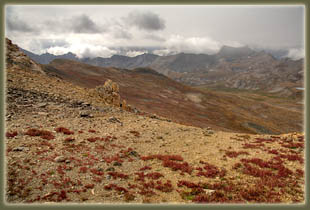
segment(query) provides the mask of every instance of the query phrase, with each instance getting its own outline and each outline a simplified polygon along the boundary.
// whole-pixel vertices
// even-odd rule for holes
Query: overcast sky
[[[187,6],[153,6],[149,5],[145,6],[130,5],[122,6],[99,5],[93,6],[47,6],[22,6],[12,5],[6,7],[6,36],[21,47],[38,54],[46,52],[57,54],[72,52],[81,57],[94,57],[98,56],[109,57],[115,54],[124,54],[130,56],[134,56],[148,51],[160,55],[182,52],[193,53],[205,53],[209,54],[216,53],[224,45],[239,47],[244,46],[278,49],[282,48],[291,49],[291,53],[303,54],[304,36],[304,6],[298,6]]]

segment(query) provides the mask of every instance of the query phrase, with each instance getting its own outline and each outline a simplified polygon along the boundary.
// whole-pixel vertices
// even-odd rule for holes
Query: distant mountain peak
[[[244,46],[238,47],[234,47],[226,45],[223,45],[219,51],[220,54],[220,52],[233,51],[241,51],[245,50],[254,51],[246,45]]]
[[[238,47],[234,47],[223,45],[222,47],[217,54],[218,57],[220,57],[228,59],[233,59],[251,55],[256,52],[247,46]]]

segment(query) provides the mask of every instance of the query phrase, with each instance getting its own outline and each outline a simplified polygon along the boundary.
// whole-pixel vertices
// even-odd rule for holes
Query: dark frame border
[[[306,53],[304,67],[305,88],[304,97],[305,102],[304,113],[304,128],[306,140],[306,149],[305,153],[306,161],[306,174],[305,178],[306,182],[305,196],[305,205],[301,204],[296,205],[292,204],[284,205],[267,205],[263,204],[253,205],[228,205],[224,204],[216,205],[173,205],[151,204],[133,205],[124,204],[90,205],[79,205],[72,204],[58,205],[58,204],[49,206],[45,205],[23,205],[13,204],[7,205],[4,200],[4,173],[0,173],[0,178],[1,182],[0,189],[0,205],[1,209],[13,209],[21,207],[26,209],[39,208],[47,208],[45,209],[57,208],[76,209],[74,208],[100,209],[102,208],[107,209],[111,208],[115,209],[140,208],[152,209],[161,208],[167,209],[194,208],[234,209],[236,208],[277,209],[307,209],[310,207],[309,202],[310,193],[308,179],[309,181],[309,162],[308,158],[309,138],[309,123],[307,119],[309,119],[309,97],[307,93],[309,89],[309,73],[307,67],[308,67],[309,49],[309,29],[307,20],[309,19],[309,2],[306,0],[299,0],[295,1],[289,0],[240,0],[236,1],[226,0],[191,0],[166,0],[151,0],[147,1],[143,0],[64,0],[2,0],[0,3],[0,21],[1,19],[0,36],[1,47],[0,50],[0,69],[2,70],[0,73],[0,123],[1,127],[0,132],[2,142],[0,144],[1,153],[5,155],[4,146],[5,108],[5,51],[4,47],[5,45],[4,28],[5,10],[4,12],[5,5],[15,4],[26,5],[53,5],[84,5],[95,4],[118,5],[139,5],[137,4],[144,5],[172,5],[176,4],[183,5],[197,5],[201,4],[212,5],[291,5],[305,5],[305,51]],[[3,155],[0,155],[0,168],[4,169],[5,164]]]

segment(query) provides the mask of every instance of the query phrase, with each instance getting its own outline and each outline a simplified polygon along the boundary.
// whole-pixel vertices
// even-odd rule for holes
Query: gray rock
[[[214,132],[214,131],[210,129],[212,128],[209,127],[203,130],[203,134],[206,136],[210,136],[215,133]]]
[[[38,103],[37,106],[39,108],[43,108],[47,106],[49,104],[47,103]]]
[[[134,151],[130,151],[129,154],[130,155],[137,157],[139,156],[138,152],[137,152],[133,150]]]
[[[57,162],[64,162],[66,160],[64,156],[59,156],[55,158],[54,161]]]
[[[81,111],[80,113],[80,117],[91,118],[95,117],[89,112]]]
[[[113,166],[122,166],[122,163],[121,163],[117,161],[115,161],[114,163],[113,161]]]
[[[105,170],[107,171],[115,171],[115,168],[114,167],[110,167]]]
[[[85,106],[90,106],[92,104],[85,102],[84,102],[80,105]]]
[[[118,119],[114,117],[111,117],[107,120],[112,123],[118,123],[116,122],[120,123],[122,122]]]
[[[159,119],[159,118],[156,114],[152,114],[150,117],[150,118],[155,119]]]
[[[216,191],[214,190],[208,189],[204,189],[205,193],[208,195],[210,195],[214,193]]]
[[[12,150],[13,151],[24,151],[25,149],[25,147],[20,147],[22,146],[18,147],[17,147]]]

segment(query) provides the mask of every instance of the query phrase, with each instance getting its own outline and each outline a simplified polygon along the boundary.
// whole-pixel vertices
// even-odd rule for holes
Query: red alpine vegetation
[[[228,157],[232,158],[237,157],[240,155],[249,155],[249,153],[245,151],[238,151],[240,152],[232,151],[226,151],[226,153],[225,153]]]
[[[166,160],[162,162],[163,166],[166,167],[170,168],[175,171],[178,170],[179,170],[184,173],[187,172],[185,173],[191,174],[191,173],[193,169],[187,162],[181,163],[179,163],[174,161],[168,160]]]
[[[139,169],[140,171],[149,170],[153,168],[149,166],[145,166]]]
[[[104,172],[100,171],[102,170],[94,169],[90,169],[90,170],[93,174],[100,175],[104,175]]]
[[[80,171],[79,169],[80,173],[86,173],[88,169],[87,167],[80,167]]]
[[[18,135],[17,131],[12,131],[14,132],[6,132],[6,137],[8,138],[12,138]]]
[[[86,139],[90,142],[94,142],[98,140],[99,140],[103,139],[99,137],[91,137]]]
[[[222,177],[226,175],[226,169],[219,170],[219,168],[213,165],[203,161],[200,161],[200,163],[204,164],[204,165],[203,169],[201,168],[196,168],[199,172],[198,171],[197,176],[204,176],[209,178],[213,178],[217,176]],[[203,171],[204,168],[205,171]]]
[[[132,133],[134,136],[139,137],[140,137],[140,133],[137,131],[136,131],[133,130],[129,132]]]
[[[93,184],[87,184],[86,183],[85,188],[90,189],[94,188],[95,185]]]
[[[74,138],[68,137],[63,141],[67,142],[71,142],[75,140]]]
[[[68,129],[64,127],[58,127],[54,129],[56,130],[55,131],[58,133],[62,133],[66,135],[70,135],[75,133],[74,132],[69,130],[70,129]]]
[[[109,175],[113,177],[113,179],[119,178],[126,179],[128,178],[128,175],[118,172],[108,172]]]
[[[266,146],[262,143],[254,144],[245,143],[244,145],[243,143],[243,148],[246,149],[253,149],[260,148],[264,146]]]
[[[163,161],[168,160],[184,161],[183,160],[183,158],[179,155],[163,155],[158,154],[154,155],[144,156],[140,157],[140,159],[145,160],[158,159]]]
[[[25,134],[25,135],[34,136],[39,136],[43,139],[50,140],[55,138],[55,136],[49,131],[36,129],[34,128],[32,129],[28,129],[26,133]]]

